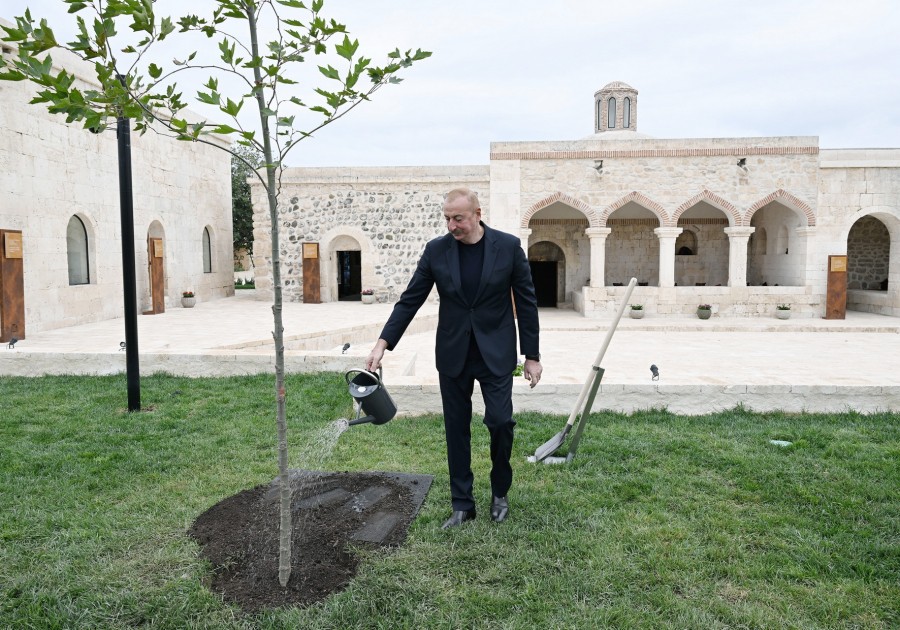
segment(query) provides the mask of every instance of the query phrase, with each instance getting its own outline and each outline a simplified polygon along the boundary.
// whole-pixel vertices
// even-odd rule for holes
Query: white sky
[[[434,56],[406,72],[402,84],[384,88],[369,102],[299,146],[288,161],[296,166],[488,164],[490,141],[569,140],[584,138],[593,132],[593,93],[610,81],[621,80],[638,89],[638,131],[660,138],[801,135],[818,136],[822,148],[900,147],[900,3],[895,0],[757,0],[750,2],[722,0],[493,0],[328,0],[325,11],[346,24],[366,55],[378,62],[394,47],[433,50]],[[46,17],[63,38],[73,20],[60,0],[3,0],[1,17],[11,20],[29,5],[34,16]],[[159,13],[207,12],[208,0],[159,0]]]

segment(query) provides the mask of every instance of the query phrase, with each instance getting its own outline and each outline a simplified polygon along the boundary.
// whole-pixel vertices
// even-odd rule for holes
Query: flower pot
[[[196,303],[196,297],[181,297],[181,303],[183,308],[193,308]]]
[[[698,318],[703,319],[708,319],[710,318],[712,313],[711,309],[697,309],[697,314]]]
[[[362,293],[361,298],[362,303],[367,304],[371,304],[375,303],[377,297],[373,294],[363,294]]]
[[[791,314],[791,310],[783,310],[779,309],[775,311],[775,313],[777,318],[781,320],[785,320],[790,319]]]
[[[644,317],[644,310],[642,309],[632,309],[629,314],[631,318],[636,319],[640,319]]]

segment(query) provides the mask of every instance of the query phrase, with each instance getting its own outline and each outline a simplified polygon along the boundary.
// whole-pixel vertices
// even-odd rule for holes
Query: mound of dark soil
[[[279,485],[277,480],[224,499],[199,516],[188,532],[202,547],[201,553],[215,568],[210,588],[249,612],[266,607],[306,606],[344,588],[354,577],[358,563],[353,547],[387,547],[401,544],[430,487],[432,476],[397,473],[329,473],[292,470],[292,574],[284,589],[278,581]]]

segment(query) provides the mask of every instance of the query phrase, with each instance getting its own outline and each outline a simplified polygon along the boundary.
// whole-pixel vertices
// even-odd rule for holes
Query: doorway
[[[362,286],[361,279],[361,251],[337,251],[338,291],[338,301],[360,301]]]
[[[165,301],[164,242],[162,238],[157,238],[149,236],[147,241],[148,245],[148,265],[151,300],[151,309],[143,314],[160,314],[165,312]]]
[[[555,261],[529,261],[533,283],[534,283],[538,307],[557,307],[558,280],[558,263]]]

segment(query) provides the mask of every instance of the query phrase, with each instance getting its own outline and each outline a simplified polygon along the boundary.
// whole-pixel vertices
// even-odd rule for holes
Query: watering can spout
[[[348,426],[354,426],[368,423],[381,424],[376,417],[372,415],[368,415],[362,417],[351,420],[348,422]]]

